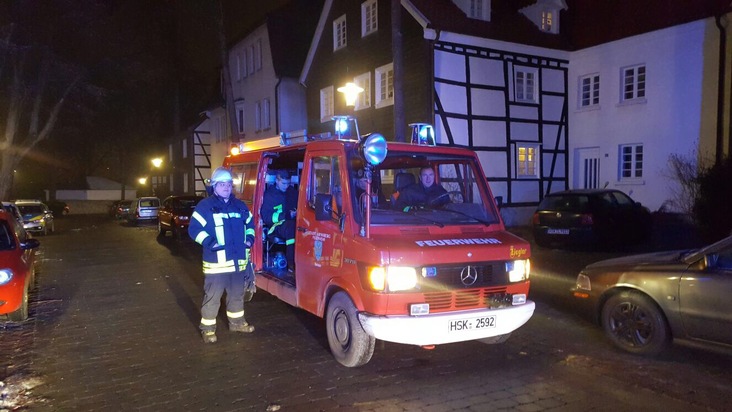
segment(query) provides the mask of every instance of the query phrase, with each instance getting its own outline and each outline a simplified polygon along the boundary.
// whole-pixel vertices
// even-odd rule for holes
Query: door
[[[575,178],[576,188],[588,189],[599,187],[599,161],[600,159],[599,148],[595,147],[596,148],[587,148],[577,149],[578,173]]]
[[[299,306],[313,313],[317,313],[318,303],[327,282],[338,273],[343,264],[343,234],[339,220],[344,210],[343,188],[347,183],[344,179],[348,173],[340,173],[341,153],[337,151],[309,152],[305,159],[304,177],[299,197],[295,243],[296,280]],[[315,217],[315,199],[318,194],[332,196],[331,209],[332,207],[331,219],[318,221]]]

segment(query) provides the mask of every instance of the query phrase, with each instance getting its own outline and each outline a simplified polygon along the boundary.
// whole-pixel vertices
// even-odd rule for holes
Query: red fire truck
[[[536,304],[528,299],[530,244],[506,230],[475,152],[462,148],[435,146],[431,127],[423,124],[413,125],[413,144],[389,142],[379,134],[360,136],[351,118],[336,118],[336,133],[317,136],[279,137],[240,144],[224,162],[234,177],[235,194],[249,205],[257,224],[253,258],[257,287],[288,303],[325,319],[330,349],[339,363],[351,367],[365,365],[372,357],[376,339],[431,348],[438,344],[477,340],[492,343],[503,342],[532,316]],[[294,247],[267,233],[259,213],[265,189],[273,184],[278,170],[288,170],[298,194]],[[420,171],[426,168],[433,170],[436,183],[446,190],[437,202],[401,207],[398,197],[407,186],[419,183]],[[294,248],[294,262],[284,262],[286,247]]]

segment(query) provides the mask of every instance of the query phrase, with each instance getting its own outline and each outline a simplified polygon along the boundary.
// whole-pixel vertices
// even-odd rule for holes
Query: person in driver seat
[[[420,169],[420,181],[404,188],[397,200],[397,209],[404,211],[409,211],[411,207],[427,206],[428,207],[440,207],[450,202],[450,198],[446,190],[440,185],[435,183],[435,173],[432,167],[427,166]]]

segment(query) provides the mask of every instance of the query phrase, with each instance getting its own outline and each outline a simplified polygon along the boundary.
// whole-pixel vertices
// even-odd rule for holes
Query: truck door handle
[[[302,227],[298,226],[297,229],[297,231],[305,233],[303,232],[306,232],[307,229],[304,227]]]

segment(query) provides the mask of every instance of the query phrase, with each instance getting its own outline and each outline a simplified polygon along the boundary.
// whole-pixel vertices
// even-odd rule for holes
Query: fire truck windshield
[[[399,151],[390,149],[386,158],[381,164],[371,170],[371,222],[372,226],[385,225],[435,225],[441,227],[447,225],[487,225],[499,222],[496,209],[485,179],[477,166],[475,158],[466,156]],[[355,219],[362,224],[365,211],[367,172],[361,160],[355,157],[349,159],[350,169],[350,180]]]

